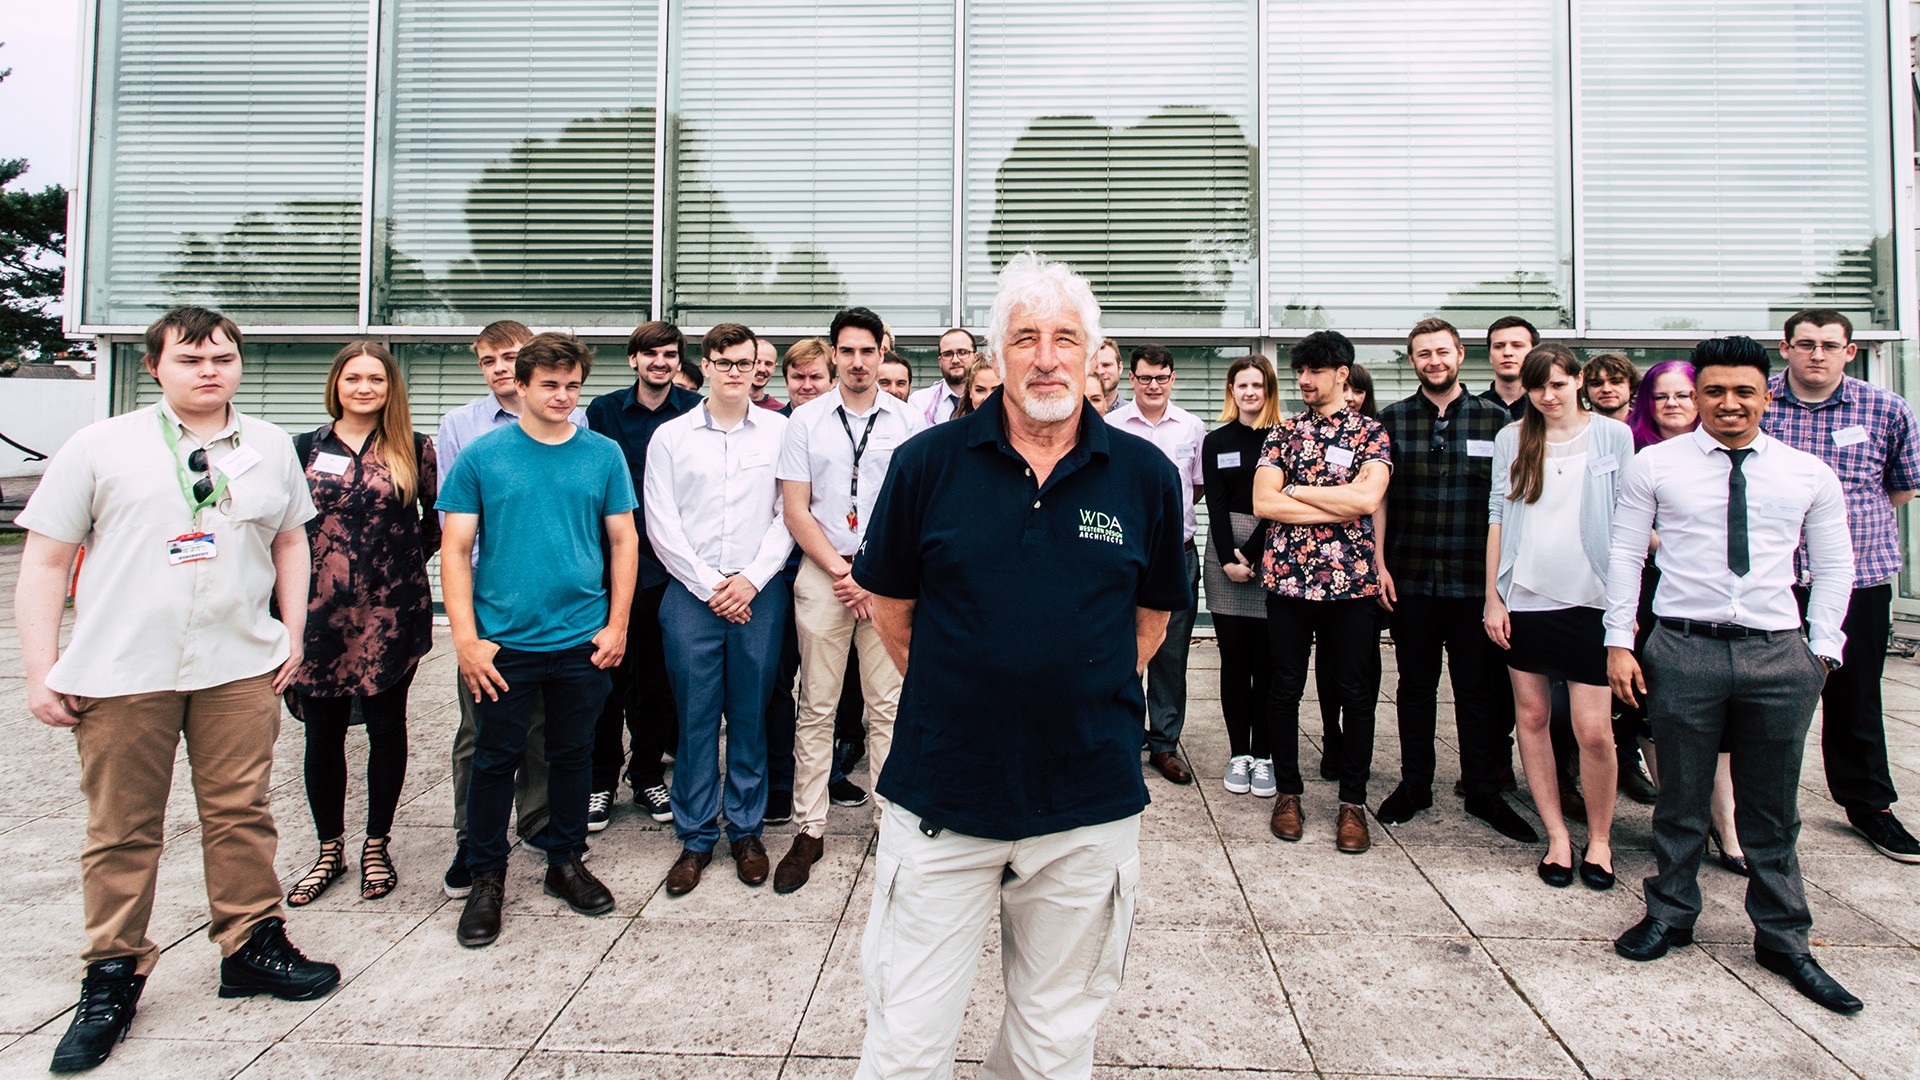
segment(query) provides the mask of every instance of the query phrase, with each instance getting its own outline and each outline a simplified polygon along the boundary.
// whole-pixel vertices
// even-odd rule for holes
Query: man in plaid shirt
[[[1786,320],[1781,348],[1788,369],[1770,379],[1771,401],[1762,424],[1774,438],[1826,461],[1843,482],[1856,574],[1843,629],[1847,638],[1841,666],[1829,675],[1823,693],[1822,747],[1829,790],[1855,827],[1882,853],[1901,862],[1920,863],[1920,847],[1889,809],[1897,797],[1888,768],[1880,685],[1889,632],[1893,579],[1902,564],[1894,509],[1913,498],[1920,485],[1920,431],[1911,408],[1901,397],[1843,373],[1857,352],[1849,319],[1836,311],[1811,308]],[[1795,556],[1799,581],[1808,581],[1804,546]],[[1804,584],[1795,587],[1804,611],[1809,593]]]
[[[1485,564],[1494,438],[1510,419],[1505,409],[1463,390],[1458,373],[1464,355],[1457,329],[1441,318],[1420,321],[1409,334],[1409,355],[1421,384],[1413,395],[1384,409],[1379,418],[1392,440],[1392,480],[1386,496],[1385,542],[1380,548],[1381,605],[1390,611],[1399,671],[1397,714],[1402,756],[1402,779],[1375,814],[1384,824],[1404,823],[1432,804],[1438,685],[1444,648],[1453,687],[1467,811],[1504,835],[1523,842],[1536,842],[1539,836],[1500,795],[1500,775],[1510,760],[1507,738],[1514,724],[1510,705],[1502,712],[1497,703],[1511,698],[1496,692],[1507,677],[1503,659],[1488,640],[1482,621],[1486,587]]]

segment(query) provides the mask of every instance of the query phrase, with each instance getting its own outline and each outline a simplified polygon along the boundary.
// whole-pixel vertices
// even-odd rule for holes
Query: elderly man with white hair
[[[875,893],[861,952],[869,1005],[861,1078],[947,1077],[991,912],[1000,908],[1007,1006],[1000,1032],[979,1074],[984,1078],[1089,1077],[1097,1020],[1118,988],[1133,917],[1140,813],[1148,800],[1137,758],[1145,708],[1140,675],[1166,633],[1169,614],[1192,602],[1183,566],[1181,487],[1173,466],[1151,443],[1108,427],[1082,399],[1089,351],[1101,341],[1100,310],[1087,283],[1064,265],[1024,251],[1003,269],[988,334],[1005,384],[974,411],[901,445],[853,566],[853,578],[872,595],[875,627],[904,676],[892,751],[877,791],[888,800],[880,830]],[[965,662],[910,664],[910,647]]]

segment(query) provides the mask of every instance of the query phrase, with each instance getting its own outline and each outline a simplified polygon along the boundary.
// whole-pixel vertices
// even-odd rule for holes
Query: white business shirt
[[[1650,530],[1658,529],[1661,545],[1654,559],[1662,574],[1653,604],[1655,616],[1738,625],[1768,632],[1796,628],[1802,623],[1794,594],[1794,554],[1804,530],[1812,578],[1808,618],[1811,651],[1823,657],[1840,658],[1845,640],[1841,627],[1853,584],[1853,560],[1842,487],[1830,466],[1761,432],[1752,442],[1742,470],[1747,481],[1749,573],[1737,577],[1727,566],[1727,516],[1731,459],[1703,428],[1647,448],[1634,457],[1622,476],[1614,518],[1607,591],[1606,645],[1632,649],[1635,615]]]
[[[792,411],[775,473],[780,480],[810,483],[810,513],[838,554],[850,556],[857,551],[885,478],[895,448],[928,426],[923,416],[895,397],[880,391],[865,414],[847,408],[839,386]],[[851,497],[855,444],[864,437],[867,444],[860,457],[857,501]],[[849,527],[848,512],[856,511],[857,526]],[[841,411],[845,412],[846,426],[842,426]]]
[[[745,418],[728,430],[718,427],[705,403],[673,419],[659,427],[648,444],[643,499],[647,535],[665,570],[704,603],[712,597],[716,584],[738,572],[760,590],[783,567],[793,541],[783,521],[782,503],[775,469],[788,419],[775,411],[749,406]]]
[[[959,393],[950,387],[943,378],[930,385],[910,394],[906,401],[907,405],[929,425],[936,425],[950,420],[959,400]]]
[[[1152,442],[1174,463],[1180,475],[1184,513],[1184,541],[1192,542],[1197,526],[1194,489],[1202,484],[1201,447],[1207,433],[1203,423],[1191,413],[1169,403],[1159,423],[1149,422],[1141,412],[1136,399],[1116,408],[1105,417],[1108,424]]]

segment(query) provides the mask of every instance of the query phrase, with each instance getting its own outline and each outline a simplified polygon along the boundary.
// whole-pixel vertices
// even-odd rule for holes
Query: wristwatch
[[[1293,496],[1297,485],[1293,483],[1289,483],[1283,487],[1283,494],[1291,497]]]
[[[1816,658],[1824,665],[1829,675],[1838,670],[1843,666],[1842,660],[1816,654]]]

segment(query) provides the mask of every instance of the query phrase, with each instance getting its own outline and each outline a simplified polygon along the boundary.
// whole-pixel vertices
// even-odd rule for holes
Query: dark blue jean
[[[544,695],[550,820],[546,833],[550,865],[564,864],[570,856],[585,849],[595,727],[610,688],[610,675],[590,662],[595,647],[590,643],[559,651],[531,652],[502,647],[493,662],[509,688],[492,701],[484,696],[475,706],[477,732],[468,802],[469,867],[476,873],[505,868],[510,848],[508,825],[513,806],[515,773],[524,756],[529,725],[536,694]]]

